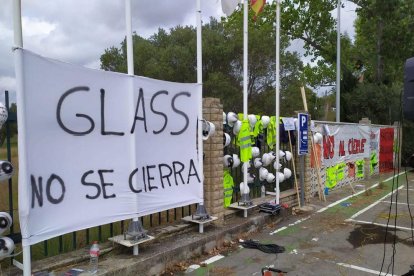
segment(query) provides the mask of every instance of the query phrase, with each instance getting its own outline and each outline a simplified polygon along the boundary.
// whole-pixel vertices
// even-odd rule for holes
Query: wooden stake
[[[297,195],[298,203],[299,208],[301,208],[301,205],[299,193],[297,179],[295,165],[294,151],[293,153],[291,138],[290,131],[288,131],[288,135],[289,139],[290,150],[292,154],[292,162],[294,174],[295,186]]]
[[[311,138],[311,148],[313,153],[315,168],[316,166],[318,185],[318,189],[319,199],[322,200],[326,201],[326,198],[324,192],[322,188],[322,183],[320,174],[319,163],[317,162],[315,149],[313,137],[312,133],[310,134]],[[305,89],[302,85],[300,88],[303,102],[304,108],[307,113],[308,111],[307,103],[306,98]]]

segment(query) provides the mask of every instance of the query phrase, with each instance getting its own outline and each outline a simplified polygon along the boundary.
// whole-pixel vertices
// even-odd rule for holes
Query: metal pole
[[[305,189],[304,181],[305,175],[305,157],[304,155],[300,155],[299,157],[300,167],[300,188],[301,186],[300,195],[300,205],[303,206],[304,206],[305,193],[304,189]]]
[[[27,194],[25,190],[26,186],[26,153],[25,114],[24,82],[23,79],[24,75],[23,68],[23,54],[21,49],[14,49],[15,59],[16,85],[18,108],[18,116],[19,120],[18,125],[19,163],[19,196],[23,198],[27,198]],[[14,34],[14,47],[23,48],[21,13],[21,0],[15,0],[13,3],[13,12]],[[23,276],[31,276],[31,258],[30,245],[23,245]],[[21,216],[21,223],[28,218],[23,215]]]
[[[201,205],[204,205],[204,180],[203,151],[202,128],[202,117],[203,119],[202,106],[203,93],[202,88],[199,94],[198,125],[198,130],[197,128],[198,133],[197,138],[198,136],[198,146],[199,144],[198,150],[199,170],[202,177],[201,179],[202,191],[202,202],[198,203]],[[197,46],[197,83],[202,86],[202,81],[203,83],[202,76],[202,30],[201,7],[201,0],[197,0],[196,7],[197,41],[196,40]]]
[[[341,51],[340,50],[340,18],[341,10],[340,12],[341,6],[341,0],[338,0],[337,11],[337,62],[336,89],[336,122],[340,122],[340,64],[341,60],[340,55]]]
[[[125,0],[125,11],[126,35],[127,57],[127,67],[128,75],[133,76],[134,76],[134,64],[133,51],[132,28],[131,3],[131,0]],[[139,250],[138,245],[134,245],[133,248],[133,255],[136,255],[135,256],[139,254]],[[135,142],[134,140],[131,144],[132,148],[133,156],[135,156]],[[130,80],[131,84],[131,97],[133,97],[133,90],[132,79]],[[132,219],[134,223],[135,222],[140,221],[138,217]]]
[[[248,99],[247,95],[248,81],[248,0],[244,0],[244,4],[243,5],[244,9],[243,14],[243,43],[244,41],[243,48],[243,102],[243,109],[244,119],[247,119],[248,107]],[[243,168],[243,181],[244,185],[243,190],[243,194],[245,194],[245,190],[247,189],[247,162],[245,162]]]
[[[280,187],[278,174],[279,172],[279,161],[280,163],[279,157],[280,143],[279,139],[280,135],[279,131],[280,109],[280,0],[277,0],[276,7],[276,73],[275,71],[276,77],[276,103],[275,101],[276,109],[276,147],[275,151],[276,159],[276,204],[279,204],[280,196]]]

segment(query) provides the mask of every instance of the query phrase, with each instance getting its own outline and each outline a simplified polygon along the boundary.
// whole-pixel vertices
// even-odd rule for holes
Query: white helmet
[[[2,181],[10,179],[12,177],[14,170],[14,169],[12,165],[9,161],[0,161],[0,181]]]
[[[313,135],[314,143],[318,144],[322,142],[323,138],[322,134],[318,132],[317,132]]]
[[[289,161],[292,159],[292,153],[289,151],[285,151],[285,158],[288,162]]]
[[[247,183],[252,184],[250,183],[254,183],[255,179],[255,175],[250,173],[247,175]]]
[[[279,172],[276,174],[278,175],[279,183],[281,183],[285,180],[284,175],[283,173]]]
[[[275,170],[280,169],[281,169],[282,165],[278,162],[274,162],[273,166]]]
[[[288,168],[284,168],[283,172],[284,176],[284,179],[289,179],[291,177],[292,173],[290,169]]]
[[[232,168],[233,166],[234,161],[232,156],[228,155],[225,155],[223,158],[223,162],[224,166],[229,167],[227,168]]]
[[[15,246],[14,242],[11,238],[7,237],[0,237],[0,260],[1,260],[11,255],[15,248]]]
[[[236,114],[233,112],[228,112],[227,117],[227,122],[229,126],[233,127],[235,122],[239,119],[238,118],[237,114]]]
[[[229,134],[225,133],[223,133],[223,146],[226,147],[229,145],[230,145],[231,141],[231,138]]]
[[[269,116],[265,116],[265,115],[261,117],[262,124],[264,129],[267,128],[267,127],[270,122],[270,118]]]
[[[279,150],[279,159],[283,159],[281,158],[285,157],[285,152],[281,150]]]
[[[233,154],[232,156],[233,160],[233,164],[232,168],[235,168],[239,166],[240,164],[240,159],[238,155],[237,154]]]
[[[257,119],[255,115],[253,114],[249,114],[248,117],[249,124],[251,128],[254,128],[257,121]]]
[[[238,120],[234,123],[233,130],[234,135],[236,135],[237,136],[240,131],[242,124],[243,123],[239,120]]]
[[[272,163],[276,158],[276,156],[274,152],[272,151],[268,153],[270,157]]]
[[[8,213],[4,212],[0,212],[0,235],[4,233],[6,231],[11,227],[12,223],[13,222],[11,217]]]
[[[271,183],[275,181],[275,175],[272,173],[268,173],[267,178],[266,176],[266,181],[269,183]]]
[[[271,164],[272,160],[272,156],[270,154],[266,153],[264,153],[262,157],[262,162],[264,167],[265,165],[265,167]]]
[[[215,125],[209,121],[203,120],[202,123],[202,136],[203,140],[207,140],[209,137],[215,133]]]
[[[7,121],[8,115],[7,109],[6,108],[3,103],[0,102],[0,129],[2,128],[3,124]]]
[[[268,170],[266,168],[262,167],[259,170],[259,179],[262,181],[266,179],[268,174],[269,174]]]
[[[239,186],[240,188],[240,193],[243,194],[249,194],[250,190],[249,186],[248,185],[244,185],[244,184],[242,181]]]
[[[259,156],[260,154],[260,149],[257,147],[252,147],[252,157],[255,158]]]
[[[227,122],[227,116],[225,112],[223,110],[223,124],[224,126]]]
[[[255,168],[259,168],[262,167],[263,164],[261,158],[255,158],[254,161],[254,166]]]

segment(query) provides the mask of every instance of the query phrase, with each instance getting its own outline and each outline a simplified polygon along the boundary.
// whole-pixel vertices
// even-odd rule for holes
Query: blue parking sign
[[[303,113],[299,113],[298,116],[298,154],[300,155],[304,155],[308,154],[308,114]]]

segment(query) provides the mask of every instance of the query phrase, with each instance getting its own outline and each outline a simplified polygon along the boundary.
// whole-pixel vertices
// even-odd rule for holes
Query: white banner
[[[23,52],[24,109],[19,110],[19,123],[25,119],[26,160],[18,160],[26,163],[26,171],[19,171],[19,211],[23,245],[30,245],[65,233],[187,205],[202,202],[202,189],[196,145],[198,100],[202,85],[174,83],[85,68],[44,58],[24,50],[17,50]],[[23,108],[23,103],[17,103],[18,108]]]
[[[364,129],[364,127],[359,127],[356,125],[326,125],[328,131],[330,135],[323,135],[322,163],[326,168],[341,162],[347,162],[365,158],[368,158],[370,153],[370,138],[368,129]]]

